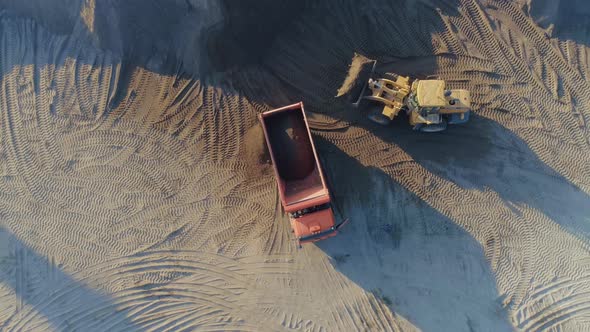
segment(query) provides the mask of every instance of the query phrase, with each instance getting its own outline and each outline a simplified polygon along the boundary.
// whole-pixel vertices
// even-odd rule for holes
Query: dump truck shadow
[[[438,330],[441,326],[454,331],[473,329],[510,330],[507,315],[497,300],[499,296],[493,275],[480,244],[466,231],[428,205],[418,197],[393,180],[378,168],[366,167],[331,143],[320,137],[314,137],[333,195],[336,213],[351,220],[338,236],[318,243],[317,246],[330,256],[336,269],[367,291],[372,292],[393,310],[419,328],[426,330]]]
[[[29,330],[34,328],[59,330],[102,331],[112,330],[131,331],[141,331],[139,327],[134,324],[128,316],[129,312],[124,309],[118,308],[106,292],[93,289],[69,275],[52,259],[44,256],[34,250],[15,236],[7,229],[0,227],[0,283],[8,287],[14,292],[16,299],[16,309],[12,315],[8,316],[0,330],[9,330],[17,325],[22,329]]]

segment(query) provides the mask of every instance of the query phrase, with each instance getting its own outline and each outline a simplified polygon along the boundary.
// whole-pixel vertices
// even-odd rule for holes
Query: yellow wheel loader
[[[414,129],[424,132],[437,132],[445,130],[448,124],[460,124],[468,121],[470,112],[470,95],[468,90],[459,89],[453,90],[446,89],[445,81],[429,79],[425,80],[416,79],[387,72],[380,76],[375,73],[377,62],[356,54],[351,65],[349,74],[343,85],[338,91],[337,97],[347,95],[354,101],[352,105],[359,106],[364,100],[383,105],[377,111],[369,114],[370,119],[382,125],[387,125],[402,111],[406,112],[410,123]]]

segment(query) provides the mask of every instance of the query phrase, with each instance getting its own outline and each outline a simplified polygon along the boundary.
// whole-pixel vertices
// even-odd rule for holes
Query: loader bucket
[[[381,105],[377,105],[377,107],[373,107],[369,113],[368,118],[373,122],[383,126],[386,126],[390,124],[392,120],[386,116],[382,114],[383,107]]]
[[[350,64],[347,76],[343,82],[342,86],[338,89],[336,97],[342,97],[355,106],[358,106],[367,89],[368,81],[374,72],[377,61],[368,58],[362,55],[355,53]]]

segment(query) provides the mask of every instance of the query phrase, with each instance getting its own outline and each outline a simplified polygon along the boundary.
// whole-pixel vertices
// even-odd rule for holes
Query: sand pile
[[[264,133],[262,127],[257,123],[247,130],[244,136],[239,157],[247,166],[247,170],[249,177],[256,178],[264,176],[267,177],[273,173],[271,159],[269,152],[265,143]]]
[[[80,330],[87,331],[174,330],[338,331],[447,330],[453,331],[552,330],[576,331],[589,329],[590,184],[589,152],[590,67],[586,31],[573,25],[564,28],[568,13],[588,13],[583,2],[558,2],[556,11],[544,1],[305,1],[282,8],[276,1],[65,1],[0,2],[0,265],[0,330]],[[337,218],[350,217],[351,223],[335,238],[297,250],[278,202],[276,187],[258,125],[257,113],[303,99],[334,197]],[[447,80],[449,87],[470,89],[474,107],[472,122],[437,135],[413,133],[402,117],[386,128],[371,124],[361,111],[334,97],[345,77],[355,51],[380,62],[389,70],[406,75],[434,75]]]

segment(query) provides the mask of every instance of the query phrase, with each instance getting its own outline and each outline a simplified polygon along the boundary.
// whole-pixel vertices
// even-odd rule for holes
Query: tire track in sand
[[[6,331],[32,330],[44,326],[38,312],[51,312],[54,320],[61,323],[53,327],[58,329],[82,327],[94,330],[120,330],[125,328],[115,314],[121,312],[143,330],[214,329],[263,330],[293,330],[322,331],[339,322],[338,326],[377,327],[384,331],[401,330],[394,325],[380,325],[378,312],[385,309],[374,297],[360,298],[326,306],[327,302],[318,304],[309,303],[306,317],[276,306],[276,292],[284,295],[283,284],[272,280],[291,280],[294,275],[305,276],[309,262],[295,262],[292,255],[255,256],[236,259],[204,252],[186,251],[153,251],[105,262],[73,275],[76,284],[63,284],[45,299],[41,298],[36,309],[29,307],[24,310],[22,319],[10,319]],[[89,303],[83,299],[85,292],[81,284],[111,295],[109,302],[99,301]],[[338,292],[347,292],[354,298],[362,294],[346,285],[338,275],[333,275],[329,280],[340,281],[340,289],[334,289],[334,295],[344,299]],[[355,302],[368,301],[366,305],[375,309],[376,313],[357,311]],[[299,294],[291,294],[284,300],[292,304],[300,297],[310,296],[312,289]],[[355,319],[347,321],[347,315],[342,315],[342,304]],[[326,320],[327,311],[338,316],[334,320]],[[327,309],[322,313],[313,312],[323,306]],[[331,266],[327,265],[323,267],[335,273]],[[371,319],[365,322],[359,314]]]

